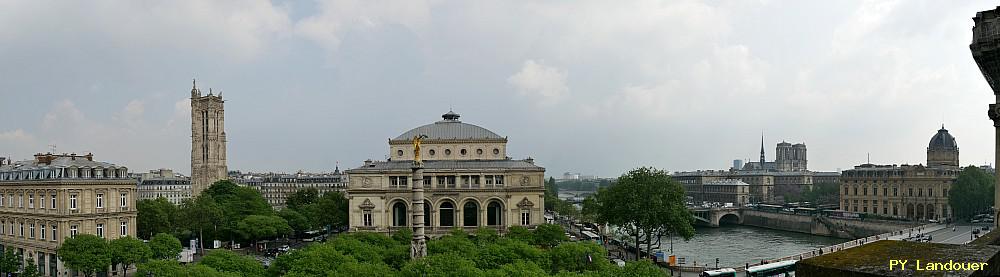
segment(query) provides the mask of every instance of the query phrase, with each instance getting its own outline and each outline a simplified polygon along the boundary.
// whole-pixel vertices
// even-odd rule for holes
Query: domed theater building
[[[941,220],[953,217],[953,212],[948,202],[949,190],[961,171],[959,164],[959,150],[955,138],[942,126],[931,139],[927,148],[927,165],[887,165],[863,164],[842,172],[840,185],[841,209],[845,211],[919,220]]]
[[[395,230],[411,227],[413,215],[410,202],[413,195],[411,177],[414,158],[414,138],[421,136],[420,157],[423,162],[424,222],[426,233],[432,236],[444,234],[455,228],[463,228],[469,231],[482,227],[495,228],[501,232],[512,226],[525,226],[531,228],[543,222],[544,168],[537,166],[531,158],[516,160],[507,156],[507,138],[485,128],[459,121],[460,115],[450,111],[439,121],[414,128],[388,141],[390,159],[383,161],[365,161],[363,166],[348,170],[349,225],[351,231],[391,232]]]

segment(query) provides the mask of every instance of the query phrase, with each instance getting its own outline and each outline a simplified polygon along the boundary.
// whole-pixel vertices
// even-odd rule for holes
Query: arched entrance
[[[909,218],[914,219],[916,218],[913,204],[907,204],[906,207],[906,217]]]
[[[463,206],[463,211],[462,209],[463,217],[463,226],[468,227],[475,227],[479,225],[478,218],[479,217],[478,204],[472,200],[466,202]]]
[[[491,200],[487,206],[487,226],[496,226],[503,225],[503,221],[502,217],[503,213],[503,208],[500,202],[496,200]]]
[[[449,201],[441,203],[438,211],[439,217],[439,226],[443,226],[450,227],[455,225],[454,223],[455,219],[454,212],[454,204]]]
[[[928,204],[927,207],[927,219],[935,219],[936,211],[936,206],[932,204]]]
[[[407,211],[406,204],[400,201],[393,204],[392,209],[393,217],[392,226],[407,226]]]
[[[923,204],[917,204],[916,207],[917,213],[915,218],[918,219],[924,219],[926,214],[925,212],[925,208]]]

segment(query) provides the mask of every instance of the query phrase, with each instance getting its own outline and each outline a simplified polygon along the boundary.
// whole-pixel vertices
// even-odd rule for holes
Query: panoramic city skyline
[[[417,126],[437,121],[450,109],[462,115],[462,122],[483,126],[512,139],[508,154],[519,160],[530,154],[553,177],[569,171],[612,178],[633,167],[652,166],[672,171],[729,168],[733,159],[756,162],[762,131],[768,160],[774,160],[774,144],[784,141],[809,145],[809,169],[820,171],[842,170],[867,161],[868,152],[873,163],[923,163],[928,140],[943,124],[957,139],[962,165],[991,163],[994,137],[986,113],[990,90],[968,52],[974,13],[985,8],[981,3],[893,2],[846,2],[831,6],[793,2],[734,2],[530,3],[440,3],[408,2],[380,6],[348,1],[245,1],[226,4],[178,1],[158,4],[23,2],[0,3],[0,71],[7,77],[0,81],[9,100],[0,104],[0,115],[10,120],[0,130],[0,154],[20,161],[56,145],[56,152],[99,153],[102,160],[124,165],[137,172],[164,167],[190,175],[190,80],[197,77],[200,89],[226,95],[229,169],[260,171],[331,171],[338,161],[341,169],[357,167],[366,159],[385,159],[385,141]]]

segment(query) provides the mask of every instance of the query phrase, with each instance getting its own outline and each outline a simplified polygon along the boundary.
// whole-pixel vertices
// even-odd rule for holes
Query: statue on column
[[[414,154],[414,163],[417,165],[423,164],[420,156],[422,139],[428,137],[425,135],[420,135],[418,136],[414,136],[412,143],[413,144]]]

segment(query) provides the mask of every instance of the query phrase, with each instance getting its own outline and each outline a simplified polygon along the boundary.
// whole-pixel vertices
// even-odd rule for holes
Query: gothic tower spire
[[[760,155],[759,162],[761,167],[763,167],[765,162],[765,158],[764,141],[764,137],[762,133],[761,142]]]

